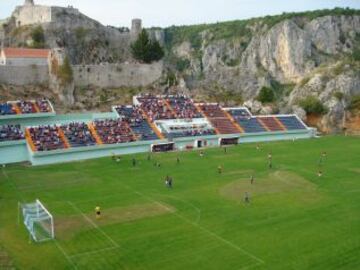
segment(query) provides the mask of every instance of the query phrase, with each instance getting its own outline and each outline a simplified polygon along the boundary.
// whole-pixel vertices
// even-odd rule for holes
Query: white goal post
[[[54,221],[53,217],[50,213],[41,202],[37,199],[34,203],[24,204],[20,205],[24,221],[25,226],[29,232],[32,239],[36,242],[41,242],[50,240],[54,239],[55,235],[54,230]]]

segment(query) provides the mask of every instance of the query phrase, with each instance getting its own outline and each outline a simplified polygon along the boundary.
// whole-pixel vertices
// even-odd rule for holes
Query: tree
[[[138,60],[142,61],[146,63],[150,63],[153,61],[157,61],[161,59],[164,55],[164,52],[158,41],[151,41],[147,32],[144,28],[140,34],[139,34],[138,38],[131,46],[131,51],[134,58]]]
[[[31,35],[33,42],[32,47],[35,48],[44,48],[45,46],[45,36],[43,28],[40,25],[32,30]]]
[[[162,59],[164,55],[164,52],[160,44],[157,40],[154,41],[149,44],[151,44],[149,53],[150,55],[150,59],[153,61],[158,61]]]
[[[73,79],[73,71],[68,57],[66,56],[62,65],[60,66],[58,76],[60,80],[63,85],[69,84]]]
[[[350,103],[349,109],[352,111],[359,111],[360,109],[360,95],[356,95],[352,97]]]
[[[323,105],[319,99],[313,96],[309,96],[307,97],[301,101],[300,102],[300,106],[305,110],[307,114],[322,115],[326,113],[327,112],[327,108]]]
[[[262,87],[259,94],[257,98],[257,100],[263,103],[270,103],[274,101],[275,99],[275,95],[273,89],[272,89],[268,87]]]

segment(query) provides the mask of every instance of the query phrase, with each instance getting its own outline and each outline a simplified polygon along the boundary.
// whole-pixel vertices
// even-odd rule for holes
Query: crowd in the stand
[[[126,120],[120,119],[110,119],[108,120],[99,120],[94,122],[96,129],[97,132],[101,139],[104,144],[114,144],[130,142],[135,141],[135,138],[131,131],[128,124]]]
[[[166,99],[169,103],[174,111],[177,117],[177,118],[184,119],[203,118],[202,114],[198,111],[193,102],[189,97],[182,95],[178,95],[174,96],[167,96]]]
[[[1,103],[0,106],[0,116],[5,115],[11,115],[16,114],[16,112],[11,104],[7,103]]]
[[[49,101],[46,99],[38,99],[37,101],[36,99],[36,104],[38,107],[40,112],[43,113],[47,113],[52,111]]]
[[[152,95],[144,95],[139,97],[138,96],[138,100],[141,104],[140,106],[142,110],[146,112],[147,115],[152,122],[156,120],[163,119],[175,119],[176,117],[173,113],[171,109],[167,106],[166,101],[162,99]]]
[[[116,109],[119,115],[128,123],[134,134],[136,134],[138,140],[153,140],[158,139],[158,138],[154,131],[149,125],[142,112],[139,106],[125,107],[127,106],[120,106],[116,108]]]
[[[24,139],[24,135],[22,131],[21,130],[20,125],[3,125],[5,126],[0,126],[0,142],[9,141],[13,141],[20,140]]]
[[[63,131],[69,143],[72,147],[89,146],[97,144],[89,129],[86,123],[75,122],[66,125],[62,125],[61,128]]]
[[[22,114],[28,114],[37,113],[37,111],[33,102],[29,101],[17,101],[16,104],[20,110]]]
[[[37,151],[46,151],[60,149],[66,148],[63,142],[60,137],[58,128],[59,127],[55,126],[43,125],[45,126],[31,127],[29,128],[29,132],[33,143]]]
[[[24,100],[17,101],[12,104],[11,102],[7,103],[0,103],[0,115],[12,115],[17,114],[17,107],[19,111],[19,113],[24,114],[45,113],[52,112],[52,110],[49,101],[45,99],[39,99],[35,101],[22,101]]]
[[[143,115],[139,106],[128,107],[124,106],[120,106],[116,108],[116,109],[119,114],[119,115],[123,116],[126,121],[131,125],[132,124],[140,123],[144,121],[145,121],[145,119]]]
[[[216,134],[214,130],[212,129],[193,129],[191,130],[186,130],[179,132],[172,132],[167,135],[170,137],[182,137],[199,136],[207,136],[214,135]]]
[[[215,135],[215,131],[214,129],[209,127],[210,126],[198,125],[193,125],[192,127],[180,126],[173,126],[169,128],[170,132],[168,135],[168,136],[172,137],[172,136],[176,137],[180,137],[199,136]]]

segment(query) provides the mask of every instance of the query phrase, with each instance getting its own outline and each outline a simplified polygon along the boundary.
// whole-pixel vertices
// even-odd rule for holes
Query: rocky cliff
[[[360,11],[336,9],[329,11],[322,11],[299,14],[285,14],[281,16],[193,27],[174,27],[166,30],[168,50],[168,61],[173,67],[178,76],[184,79],[188,87],[199,92],[211,92],[216,89],[240,96],[255,112],[268,113],[276,112],[283,113],[297,112],[306,120],[306,113],[299,104],[309,96],[313,96],[321,102],[325,109],[323,115],[319,115],[317,123],[318,127],[327,132],[335,132],[341,130],[344,126],[346,121],[345,116],[351,105],[352,100],[360,94]],[[268,104],[260,104],[256,100],[262,87],[267,87],[273,91],[276,98]]]

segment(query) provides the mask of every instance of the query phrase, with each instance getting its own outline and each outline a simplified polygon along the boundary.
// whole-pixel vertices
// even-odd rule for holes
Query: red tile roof
[[[51,50],[45,49],[37,49],[19,48],[4,48],[3,50],[6,58],[48,58],[50,51]]]

